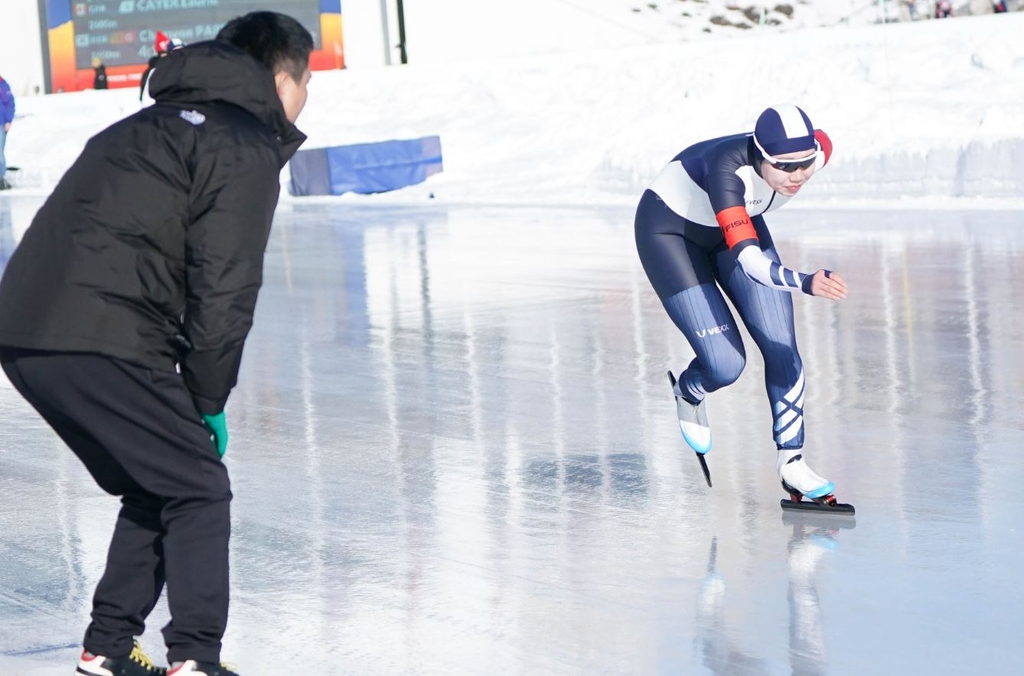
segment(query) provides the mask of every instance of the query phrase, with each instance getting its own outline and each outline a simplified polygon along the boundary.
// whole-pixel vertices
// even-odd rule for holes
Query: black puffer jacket
[[[200,412],[212,414],[222,410],[236,377],[262,279],[263,257],[278,196],[280,170],[305,138],[286,118],[270,72],[242,52],[225,43],[207,42],[177,50],[162,60],[149,85],[157,104],[116,123],[91,139],[36,216],[11,259],[0,283],[0,345],[54,351],[82,351],[104,354],[158,370],[174,371],[176,362]]]

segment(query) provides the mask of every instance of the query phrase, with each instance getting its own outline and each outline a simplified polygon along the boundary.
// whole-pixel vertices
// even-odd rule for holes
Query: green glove
[[[201,415],[202,420],[212,436],[212,440],[221,459],[225,455],[229,437],[226,422],[225,414],[223,411],[214,415]]]

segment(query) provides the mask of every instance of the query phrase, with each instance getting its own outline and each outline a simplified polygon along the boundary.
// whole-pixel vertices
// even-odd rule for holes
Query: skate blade
[[[708,487],[712,487],[712,483],[709,469],[705,459],[704,455],[699,453],[695,453],[700,465],[705,479]]]
[[[787,510],[813,512],[824,514],[843,515],[850,516],[855,515],[855,509],[853,505],[845,503],[835,503],[831,504],[816,502],[812,500],[803,500],[797,501],[786,499],[781,499],[780,503],[783,510]]]

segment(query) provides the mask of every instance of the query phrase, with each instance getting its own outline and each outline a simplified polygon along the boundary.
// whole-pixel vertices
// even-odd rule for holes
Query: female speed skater
[[[704,396],[731,384],[740,376],[745,364],[745,350],[736,323],[722,295],[728,295],[763,356],[768,397],[772,409],[779,478],[795,504],[807,497],[810,507],[835,505],[834,485],[811,470],[803,458],[804,373],[796,342],[791,291],[838,301],[847,296],[847,285],[839,275],[824,269],[808,274],[782,266],[763,215],[786,204],[830,158],[833,144],[823,131],[814,129],[806,113],[794,105],[779,105],[762,111],[752,132],[705,140],[682,150],[658,175],[639,201],[635,222],[635,241],[644,270],[672,320],[686,337],[696,356],[676,381],[670,372],[682,436],[702,461],[712,444]]]

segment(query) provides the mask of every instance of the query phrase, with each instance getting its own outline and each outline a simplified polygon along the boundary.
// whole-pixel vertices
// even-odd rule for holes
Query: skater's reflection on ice
[[[818,580],[821,564],[839,549],[838,532],[856,527],[854,518],[838,518],[834,516],[786,512],[782,515],[784,524],[792,527],[792,534],[787,544],[789,627],[789,658],[793,676],[822,676],[829,673],[822,610],[818,594]],[[696,622],[698,629],[697,638],[702,664],[717,675],[772,673],[769,660],[750,654],[749,648],[735,641],[725,619],[727,606],[727,582],[718,570],[718,538],[713,537],[706,572],[697,597]]]
[[[795,676],[815,676],[828,674],[822,612],[817,589],[819,565],[839,548],[837,537],[840,529],[851,529],[855,527],[855,519],[833,516],[785,512],[783,516],[783,523],[792,526],[792,534],[788,543],[787,559],[789,570],[788,600],[790,612],[790,657],[792,672]]]
[[[702,664],[714,674],[724,676],[735,674],[766,675],[771,672],[765,661],[743,652],[743,648],[735,643],[730,637],[725,618],[727,585],[725,579],[718,573],[718,536],[712,538],[705,577],[698,592],[696,617],[697,637]]]

